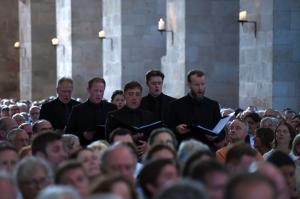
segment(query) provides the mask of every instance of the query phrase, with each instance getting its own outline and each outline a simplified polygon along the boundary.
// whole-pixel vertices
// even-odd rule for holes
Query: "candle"
[[[58,44],[58,38],[52,38],[52,40],[51,41],[53,46],[57,46]]]
[[[20,48],[20,44],[18,40],[17,42],[14,43],[14,48]]]
[[[165,23],[163,19],[161,17],[158,23],[158,30],[159,30],[162,31],[160,30],[165,30]]]
[[[101,39],[105,38],[105,33],[102,29],[99,33],[99,38]]]
[[[239,20],[242,21],[246,21],[247,17],[247,11],[240,11],[239,16]]]

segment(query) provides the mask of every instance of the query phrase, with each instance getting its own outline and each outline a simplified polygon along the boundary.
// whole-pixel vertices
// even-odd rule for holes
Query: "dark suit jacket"
[[[109,138],[110,134],[114,129],[119,128],[126,128],[126,126],[134,126],[138,127],[149,124],[154,122],[154,118],[152,113],[148,111],[139,108],[134,110],[129,108],[125,106],[119,110],[109,113],[107,120],[106,125],[107,138]],[[138,132],[141,133],[150,133],[148,132]]]
[[[204,135],[198,132],[193,132],[193,131],[183,135],[178,134],[175,129],[177,125],[182,124],[199,124],[207,128],[211,129],[217,124],[221,117],[219,106],[217,102],[206,97],[199,101],[195,100],[189,94],[179,99],[171,102],[170,107],[169,119],[168,124],[176,133],[178,140],[181,141],[186,139],[193,138],[201,141],[211,146],[213,144],[209,141],[208,141]]]
[[[98,104],[94,104],[88,100],[87,101],[81,104],[74,107],[73,108],[67,125],[66,132],[67,133],[74,134],[78,136],[79,136],[82,145],[85,146],[91,142],[93,142],[91,141],[86,140],[83,136],[83,132],[86,131],[96,131],[98,130],[97,126],[104,126],[108,112],[110,112],[117,109],[118,108],[114,105],[106,101],[102,101]],[[104,127],[102,131],[103,132],[97,132],[97,134],[93,141],[100,139],[104,139],[105,138],[105,134]]]
[[[154,98],[152,95],[148,94],[148,95],[143,97],[142,100],[140,108],[147,110],[153,113],[155,118],[155,119],[160,120],[166,121],[170,102],[174,101],[176,99],[174,98],[169,96],[162,93],[160,93],[162,94]]]
[[[72,109],[72,107],[77,105],[81,103],[75,100],[71,99],[69,103],[67,104],[62,103],[59,99],[60,98],[56,98],[56,99],[46,103],[42,105],[40,112],[39,120],[40,119],[45,119],[49,121],[52,125],[54,129],[64,129],[66,125]]]

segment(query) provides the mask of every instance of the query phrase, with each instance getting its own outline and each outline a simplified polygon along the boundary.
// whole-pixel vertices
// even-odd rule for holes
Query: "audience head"
[[[170,146],[174,149],[176,149],[177,145],[177,140],[175,135],[172,131],[172,130],[168,128],[162,127],[163,128],[158,128],[153,130],[150,134],[149,138],[148,139],[148,144],[151,146],[157,144],[165,144]]]
[[[284,153],[280,151],[275,151],[268,157],[267,161],[271,163],[277,167],[282,173],[286,181],[287,185],[289,189],[290,195],[293,195],[294,192],[296,187],[296,180],[295,171],[296,167],[294,162],[289,156]]]
[[[23,147],[29,145],[30,142],[29,137],[25,130],[19,128],[15,128],[15,129],[10,130],[7,135],[7,139],[10,143],[16,147],[17,151],[18,151]]]
[[[96,77],[90,80],[89,79],[88,86],[87,91],[88,91],[90,103],[91,101],[94,104],[98,104],[102,101],[105,89],[106,83],[104,79],[102,78]]]
[[[299,134],[296,136],[295,137],[292,144],[292,153],[296,156],[300,156],[300,134]]]
[[[254,145],[257,150],[262,154],[266,153],[267,151],[271,150],[272,146],[272,144],[274,137],[274,133],[272,129],[268,128],[258,128],[255,133],[254,141]]]
[[[117,128],[115,129],[111,132],[111,133],[109,137],[109,142],[112,144],[118,142],[122,142],[133,143],[134,145],[134,141],[132,136],[132,132],[130,130],[123,128]]]
[[[236,144],[231,147],[228,151],[226,155],[225,162],[226,166],[228,169],[230,173],[234,173],[243,172],[247,171],[250,165],[255,161],[256,161],[256,153],[255,149],[251,148],[250,146],[246,144],[240,143],[241,144]]]
[[[73,80],[71,78],[65,77],[63,77],[58,80],[57,87],[56,89],[59,100],[63,103],[66,104],[70,102],[72,96],[73,86]]]
[[[20,110],[17,104],[13,104],[9,105],[9,114],[11,118],[14,114],[19,113],[20,113]]]
[[[52,125],[49,121],[43,119],[41,120],[37,120],[37,121],[33,123],[32,128],[33,135],[43,132],[47,131],[51,131],[53,130],[53,126]]]
[[[2,170],[1,172],[0,170],[0,188],[1,198],[6,199],[16,199],[17,197],[17,188],[10,174],[9,174]]]
[[[32,123],[34,123],[39,119],[40,111],[40,107],[38,106],[32,106],[29,111],[30,117],[32,121]]]
[[[69,186],[55,185],[51,185],[42,190],[38,195],[36,199],[81,199],[81,198],[77,191],[71,187]]]
[[[240,141],[245,142],[246,138],[248,134],[249,126],[248,128],[248,123],[240,120],[238,119],[234,119],[229,125],[229,133],[228,131],[229,140],[231,143],[235,143],[240,142]]]
[[[122,90],[115,90],[112,95],[111,98],[111,103],[116,105],[118,109],[120,109],[125,105],[125,101],[124,94]]]
[[[117,144],[110,146],[103,154],[101,160],[101,168],[103,172],[104,173],[108,175],[114,175],[112,176],[119,175],[124,176],[133,181],[134,181],[134,173],[137,161],[137,158],[135,153],[128,145],[121,143],[117,143]]]
[[[12,173],[19,159],[16,148],[12,145],[9,143],[5,141],[0,141],[0,170],[4,170],[8,172],[8,173]]]
[[[26,157],[19,162],[16,167],[15,174],[15,178],[19,189],[24,199],[31,199],[36,197],[39,191],[40,191],[49,185],[53,183],[53,173],[49,165],[43,160],[32,156],[30,157]]]
[[[201,183],[191,180],[182,180],[177,182],[176,182],[171,185],[164,188],[153,198],[157,199],[184,199],[208,199],[207,192]]]
[[[147,162],[152,160],[161,159],[170,159],[176,162],[176,152],[173,148],[168,145],[162,144],[157,144],[152,146],[151,146],[144,157],[144,162]]]
[[[1,107],[1,115],[0,116],[3,117],[9,117],[9,107],[4,105],[4,106]]]
[[[248,199],[276,199],[277,197],[275,184],[268,178],[262,175],[258,174],[243,173],[236,176],[231,179],[227,185],[225,194],[224,199],[241,199],[239,198]]]
[[[244,120],[245,121],[248,123],[249,128],[248,133],[252,135],[254,135],[255,132],[258,127],[259,127],[260,121],[261,120],[259,115],[257,113],[253,112],[250,112],[252,113],[247,113],[249,114],[245,115]]]
[[[77,161],[81,163],[89,179],[93,179],[99,175],[101,171],[100,170],[100,157],[97,157],[98,154],[91,149],[89,148],[85,148],[87,149],[82,149],[78,151],[74,155]]]
[[[157,159],[159,160],[155,160],[151,161],[144,165],[138,176],[138,182],[142,189],[145,195],[149,198],[153,198],[154,195],[160,190],[164,187],[178,180],[178,179],[180,175],[179,166],[173,161],[169,159]]]
[[[64,149],[68,155],[69,157],[72,153],[73,154],[80,150],[81,148],[80,142],[78,136],[71,134],[63,134],[62,136],[62,140]]]
[[[66,161],[59,165],[59,166],[56,172],[55,177],[55,182],[56,184],[69,185],[76,189],[81,194],[79,195],[83,198],[87,197],[88,193],[89,184],[89,180],[85,170],[80,162],[74,161]]]
[[[67,155],[63,147],[62,136],[59,134],[51,132],[46,132],[38,134],[34,138],[32,144],[32,154],[35,156],[42,158],[46,160],[50,163],[53,168],[56,168],[59,164],[60,163],[66,159]]]
[[[111,193],[115,194],[121,198],[119,199],[137,199],[138,197],[133,184],[129,179],[123,176],[108,176],[104,177],[101,177],[95,180],[93,184],[91,185],[90,194],[106,194]]]
[[[28,123],[24,123],[20,125],[19,124],[19,128],[24,130],[27,134],[29,137],[30,141],[31,141],[33,137],[32,126],[32,125]]]
[[[178,150],[177,155],[180,162],[185,162],[189,156],[191,154],[196,151],[210,151],[209,147],[205,144],[199,141],[192,139],[191,140],[187,140],[182,142],[181,143]]]
[[[279,122],[279,120],[277,118],[273,117],[265,117],[261,119],[260,123],[260,127],[263,128],[271,128],[274,132]]]
[[[140,105],[142,98],[142,87],[140,83],[136,81],[133,81],[126,83],[124,87],[124,95],[126,102],[126,106],[130,108],[131,109],[137,109]]]
[[[292,126],[288,123],[284,121],[281,121],[278,125],[276,129],[275,130],[274,145],[276,149],[280,144],[280,146],[287,145],[291,150],[293,140],[295,136],[296,133]]]
[[[161,71],[157,70],[151,70],[146,73],[146,83],[148,87],[149,91],[149,94],[155,97],[159,96],[162,92],[163,81],[164,79],[164,75]]]
[[[18,126],[17,122],[13,119],[9,117],[4,117],[0,118],[0,140],[2,140],[6,139],[7,133],[11,130],[18,127]]]
[[[229,177],[229,175],[225,167],[220,163],[215,160],[197,160],[191,167],[188,176],[192,179],[203,183],[207,189],[208,193],[210,199],[223,199],[225,188],[226,185]]]
[[[22,113],[17,113],[13,115],[12,118],[13,119],[17,122],[18,126],[19,125],[26,122],[25,118],[23,118],[25,117],[20,114]]]
[[[206,85],[205,76],[204,72],[203,72],[199,70],[193,70],[189,72],[188,73],[187,78],[188,86],[191,92],[191,94],[194,98],[199,100],[203,98],[205,94],[206,89]]]

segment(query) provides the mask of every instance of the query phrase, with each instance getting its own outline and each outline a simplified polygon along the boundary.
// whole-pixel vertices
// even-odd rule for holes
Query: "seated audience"
[[[260,152],[260,154],[264,154],[272,149],[272,144],[274,137],[274,133],[272,129],[268,128],[258,128],[255,133],[254,140],[254,146],[256,150]]]
[[[52,185],[47,187],[40,192],[39,193],[36,199],[84,199],[80,197],[77,191],[69,186],[56,185]]]
[[[12,145],[9,143],[5,141],[0,141],[0,170],[3,170],[11,174],[13,171],[19,159],[16,148]]]
[[[75,153],[81,149],[81,147],[79,139],[76,135],[69,134],[65,134],[63,135],[62,136],[63,145],[65,152],[66,150],[67,155],[69,156]]]
[[[172,131],[172,130],[168,128],[162,127],[163,128],[159,128],[152,130],[148,139],[148,144],[151,146],[157,144],[166,144],[170,146],[174,149],[176,150],[177,146],[177,140],[175,135]]]
[[[28,134],[25,131],[25,130],[19,128],[15,128],[15,129],[10,130],[7,135],[7,139],[17,150],[18,151],[23,147],[29,145],[30,142]]]
[[[4,199],[16,199],[18,194],[17,195],[18,191],[14,181],[11,176],[7,173],[5,171],[1,170],[0,173],[0,188],[1,198]]]

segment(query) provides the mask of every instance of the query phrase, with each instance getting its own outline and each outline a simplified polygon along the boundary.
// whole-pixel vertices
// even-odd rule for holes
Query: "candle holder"
[[[251,21],[247,20],[247,11],[240,11],[239,16],[238,24],[239,23],[241,23],[243,27],[244,23],[249,23],[254,25],[254,35],[256,38],[257,32],[257,25],[256,21]]]
[[[99,30],[98,37],[100,40],[104,40],[105,39],[110,40],[111,48],[112,51],[113,49],[113,39],[109,37],[107,37],[106,38],[105,33],[102,29],[100,32]]]
[[[21,51],[22,49],[24,52],[24,53],[22,57],[26,57],[26,48],[23,46],[21,46],[19,41],[16,41],[14,44],[14,48],[17,50]]]
[[[55,37],[51,39],[51,45],[55,48],[61,47],[63,52],[62,52],[64,56],[65,54],[65,49],[64,45],[63,45],[59,43],[59,39],[56,37]]]
[[[173,30],[167,30],[165,27],[165,23],[163,19],[164,18],[160,18],[160,19],[158,23],[158,30],[162,35],[164,31],[165,32],[170,32],[171,34],[171,40],[173,46],[174,43],[174,34]]]

